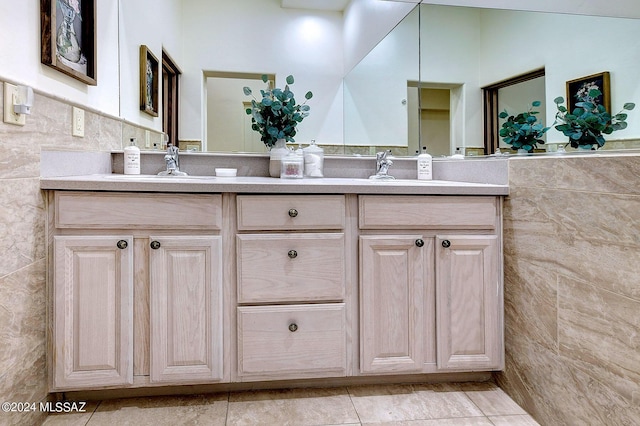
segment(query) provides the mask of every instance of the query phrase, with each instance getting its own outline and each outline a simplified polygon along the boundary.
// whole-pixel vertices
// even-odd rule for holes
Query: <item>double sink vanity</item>
[[[324,384],[378,380],[390,381],[441,373],[469,374],[503,369],[502,198],[509,193],[507,184],[402,179],[381,182],[355,178],[331,178],[292,180],[244,176],[225,178],[206,176],[170,178],[96,174],[92,175],[43,177],[40,181],[48,202],[49,316],[49,383],[51,392],[82,391],[185,385],[249,386],[256,387],[322,379]]]

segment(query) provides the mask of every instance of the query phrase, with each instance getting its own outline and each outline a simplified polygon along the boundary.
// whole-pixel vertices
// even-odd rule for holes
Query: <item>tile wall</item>
[[[33,402],[38,403],[46,398],[47,390],[45,352],[45,326],[46,322],[45,287],[46,260],[45,255],[45,207],[43,194],[39,188],[41,149],[84,151],[108,151],[122,148],[121,141],[141,131],[119,120],[89,111],[85,111],[85,138],[78,138],[71,135],[72,106],[64,102],[36,93],[34,106],[25,126],[10,125],[0,121],[0,216],[0,253],[2,257],[0,270],[0,402]],[[11,413],[0,412],[0,425],[19,425],[40,424],[45,413],[35,412]],[[0,99],[3,99],[3,85],[0,81]],[[0,104],[0,114],[4,113]]]
[[[608,156],[596,153],[570,157],[532,157],[511,159],[509,163],[510,196],[506,198],[504,213],[506,370],[497,376],[499,385],[518,403],[543,425],[640,425],[640,155]]]

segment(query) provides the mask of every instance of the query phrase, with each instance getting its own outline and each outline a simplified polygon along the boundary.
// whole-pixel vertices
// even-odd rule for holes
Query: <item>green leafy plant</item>
[[[597,103],[596,99],[603,94],[597,89],[591,89],[586,93],[576,95],[577,102],[574,109],[571,113],[564,105],[564,97],[559,97],[554,100],[557,107],[556,122],[561,122],[554,127],[569,138],[569,143],[574,149],[583,146],[591,147],[596,143],[600,148],[606,143],[603,134],[610,134],[615,131],[624,129],[628,126],[626,120],[628,116],[624,111],[634,109],[635,103],[625,103],[622,110],[613,116],[607,111],[603,105]]]
[[[536,115],[540,113],[532,108],[541,106],[541,101],[533,101],[528,111],[515,115],[511,115],[505,110],[499,114],[499,118],[506,119],[499,133],[505,143],[511,145],[515,149],[523,149],[529,152],[536,148],[538,143],[544,144],[543,136],[551,127],[544,127],[542,123],[537,122]]]
[[[269,148],[273,147],[278,139],[284,139],[288,142],[295,142],[296,127],[309,113],[310,107],[306,105],[306,101],[313,97],[312,91],[308,91],[305,95],[305,102],[297,105],[294,94],[288,86],[294,83],[294,77],[290,74],[286,79],[285,89],[272,88],[267,76],[262,74],[262,81],[267,83],[267,90],[261,90],[261,100],[256,99],[249,87],[243,87],[244,95],[252,96],[251,107],[246,109],[246,113],[252,116],[252,129],[260,133],[262,142]]]

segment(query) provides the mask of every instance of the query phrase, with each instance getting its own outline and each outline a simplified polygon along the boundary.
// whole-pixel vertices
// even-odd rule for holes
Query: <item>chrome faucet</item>
[[[166,164],[166,170],[158,173],[158,175],[162,176],[166,176],[170,175],[175,176],[185,176],[188,174],[179,170],[179,148],[169,143],[167,145],[167,152],[164,157]]]
[[[371,179],[386,179],[388,180],[396,178],[388,174],[388,168],[394,163],[388,158],[391,154],[391,150],[387,150],[376,153],[376,174],[369,177]]]

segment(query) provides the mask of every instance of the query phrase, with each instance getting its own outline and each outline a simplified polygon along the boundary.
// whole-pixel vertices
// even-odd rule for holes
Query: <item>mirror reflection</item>
[[[553,99],[559,96],[567,97],[565,82],[607,70],[611,76],[610,96],[612,112],[617,112],[625,102],[640,103],[640,90],[636,68],[640,61],[640,50],[636,45],[640,39],[640,22],[636,19],[603,17],[421,4],[405,17],[363,60],[344,76],[341,89],[343,117],[341,138],[336,137],[330,142],[343,149],[326,152],[371,154],[381,149],[391,149],[394,155],[414,155],[424,145],[433,156],[449,155],[458,151],[482,153],[484,149],[485,121],[483,102],[483,88],[544,67],[544,76],[499,91],[497,110],[507,109],[512,114],[522,112],[535,100],[542,101],[539,118],[548,126],[554,122],[556,111]],[[214,120],[217,113],[213,104],[207,103],[209,150],[265,152],[264,147],[251,141],[260,137],[246,130],[246,123],[235,123],[236,136],[225,136],[227,144],[212,142],[212,134],[221,130],[231,119]],[[629,113],[628,128],[609,136],[605,149],[640,147],[640,114],[633,110]],[[228,86],[237,93],[238,116],[244,119],[242,87],[247,81],[238,81]],[[546,147],[568,142],[561,132],[551,129],[546,135]],[[242,146],[234,145],[228,141],[242,141]],[[496,133],[501,123],[495,122]],[[303,142],[314,138],[305,136]],[[316,112],[312,103],[312,117]],[[507,148],[501,140],[500,148]],[[315,89],[304,87],[302,91]]]

